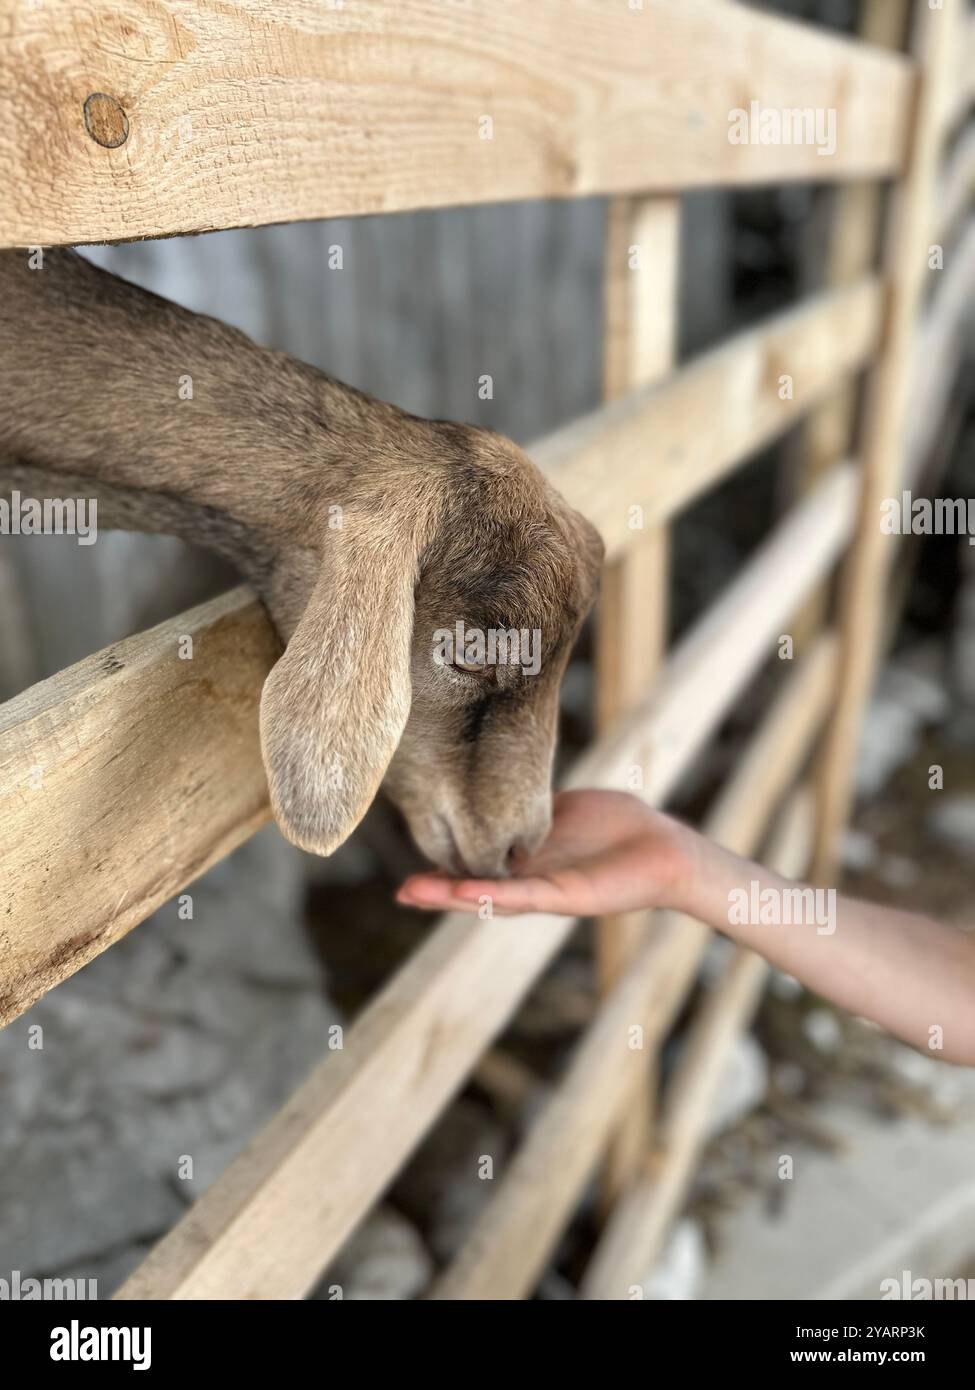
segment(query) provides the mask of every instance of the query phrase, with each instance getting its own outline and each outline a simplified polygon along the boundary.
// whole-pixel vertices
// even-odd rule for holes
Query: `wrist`
[[[670,896],[672,909],[694,917],[700,916],[702,896],[701,889],[706,877],[708,853],[711,847],[706,839],[692,827],[682,822],[674,821],[679,870],[673,882]]]
[[[700,902],[700,888],[704,874],[708,842],[693,828],[681,821],[657,811],[648,811],[649,822],[643,859],[646,871],[646,891],[649,905],[694,916],[698,914]]]

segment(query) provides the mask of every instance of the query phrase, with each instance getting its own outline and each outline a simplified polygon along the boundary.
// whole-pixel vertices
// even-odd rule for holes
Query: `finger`
[[[436,910],[479,911],[486,907],[498,915],[508,916],[523,913],[552,913],[560,915],[576,915],[581,909],[570,902],[565,890],[556,880],[541,876],[516,877],[496,880],[456,879],[441,874],[425,873],[410,876],[396,893],[397,901],[404,905]]]
[[[458,880],[431,874],[422,874],[409,877],[396,893],[396,901],[405,906],[435,911],[460,911],[466,914],[481,912],[485,905],[485,898],[479,894],[473,898],[459,896],[457,891],[459,884]]]
[[[572,915],[563,893],[554,881],[540,877],[515,877],[502,880],[460,880],[454,884],[456,901],[477,904],[489,903],[492,910],[504,915],[523,913],[551,913]]]
[[[396,893],[396,901],[404,906],[419,907],[430,910],[446,910],[457,907],[465,911],[474,911],[477,905],[459,901],[455,894],[456,881],[436,877],[432,875],[415,875],[406,880]]]
[[[425,902],[436,903],[446,901],[451,894],[456,882],[444,875],[429,872],[409,875],[396,893],[397,900],[407,897],[422,898]]]

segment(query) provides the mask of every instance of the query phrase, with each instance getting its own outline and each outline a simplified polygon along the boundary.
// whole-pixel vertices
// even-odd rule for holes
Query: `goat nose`
[[[478,878],[499,878],[508,876],[517,871],[525,860],[533,856],[547,836],[550,825],[550,816],[545,814],[495,837],[462,832],[468,828],[462,825],[459,833],[453,833],[455,869],[468,876]]]
[[[515,847],[504,840],[495,845],[483,844],[466,849],[463,853],[458,852],[455,857],[456,865],[462,876],[489,879],[509,877],[513,870],[512,855]]]
[[[508,873],[515,873],[523,862],[530,858],[533,851],[529,841],[524,837],[517,837],[510,845],[504,857],[505,868]]]
[[[518,835],[511,841],[505,856],[505,869],[510,873],[516,872],[522,864],[531,858],[539,849],[547,837],[550,823],[546,820],[545,824],[527,833]]]

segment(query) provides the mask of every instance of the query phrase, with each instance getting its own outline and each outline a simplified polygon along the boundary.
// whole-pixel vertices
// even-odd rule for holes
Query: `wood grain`
[[[258,735],[258,707],[263,679],[278,655],[278,644],[262,607],[241,588],[105,650],[35,686],[0,708],[0,862],[3,866],[3,910],[0,919],[0,1025],[8,1023],[44,993],[84,965],[231,850],[270,817]],[[193,638],[193,659],[179,658],[179,639]]]
[[[151,0],[76,0],[70,5],[0,0],[0,245],[49,245],[161,236],[238,226],[510,199],[667,190],[696,185],[892,175],[902,164],[911,67],[898,58],[800,24],[709,0],[654,0],[640,9],[593,0],[397,0],[359,0],[332,7],[326,0],[239,0],[233,4]],[[755,99],[765,107],[831,109],[837,113],[837,151],[824,158],[814,145],[730,144],[728,112]],[[100,145],[86,127],[85,103],[95,95],[113,104],[112,144]],[[493,139],[481,139],[485,115],[493,120]]]

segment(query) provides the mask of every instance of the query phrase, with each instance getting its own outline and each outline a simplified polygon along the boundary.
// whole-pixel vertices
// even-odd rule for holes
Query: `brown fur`
[[[98,497],[100,526],[177,534],[230,556],[261,595],[287,646],[263,688],[260,733],[274,811],[284,834],[304,848],[326,855],[348,836],[384,779],[424,852],[440,865],[486,873],[504,871],[511,849],[532,847],[547,830],[559,684],[574,638],[593,600],[602,549],[597,533],[555,493],[516,445],[489,430],[415,417],[355,390],[284,354],[267,351],[223,323],[184,310],[94,267],[71,251],[47,251],[42,269],[30,269],[24,251],[0,252],[0,349],[4,394],[0,431],[0,483],[30,496]],[[508,666],[473,675],[433,662],[433,633],[461,620],[469,627],[541,629],[542,668],[534,677]],[[192,376],[193,400],[179,399],[179,380]]]

